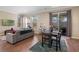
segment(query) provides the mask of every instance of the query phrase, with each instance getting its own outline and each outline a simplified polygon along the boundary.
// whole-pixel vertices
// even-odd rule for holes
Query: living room
[[[0,49],[1,53],[2,51],[5,52],[3,51],[8,52],[25,52],[27,51],[32,52],[30,51],[34,52],[36,49],[36,52],[49,52],[47,51],[52,52],[52,50],[49,51],[49,49],[50,48],[45,47],[45,49],[47,48],[48,50],[43,50],[42,46],[40,49],[40,46],[38,47],[33,48],[33,51],[31,48],[37,44],[38,42],[42,40],[41,37],[42,39],[41,34],[41,28],[48,29],[50,28],[50,24],[53,24],[50,22],[55,21],[58,19],[57,24],[58,27],[57,27],[59,31],[60,26],[59,28],[59,20],[60,16],[59,18],[60,15],[58,14],[62,14],[66,12],[67,12],[67,16],[70,17],[66,19],[68,20],[67,27],[67,35],[64,36],[64,40],[67,42],[65,44],[68,46],[64,48],[66,48],[65,51],[63,49],[62,52],[70,52],[74,51],[74,52],[79,50],[79,48],[77,47],[79,44],[78,45],[79,41],[79,32],[78,34],[79,30],[79,25],[78,27],[79,19],[78,21],[79,17],[79,7],[77,6],[78,7],[74,6],[76,7],[72,6],[73,7],[65,6],[58,6],[60,7],[56,6],[58,7],[50,6],[28,6],[30,7],[26,6],[0,6],[0,47],[1,45]],[[58,15],[57,16],[57,19],[56,16],[54,18],[56,19],[54,20],[51,19],[54,14]],[[72,15],[69,15],[69,10],[71,12],[70,14]],[[27,33],[29,34],[26,34]]]

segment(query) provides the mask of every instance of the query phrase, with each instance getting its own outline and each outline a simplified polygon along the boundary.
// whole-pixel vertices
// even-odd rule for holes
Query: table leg
[[[48,47],[51,48],[52,46],[52,42],[50,38],[49,41]]]

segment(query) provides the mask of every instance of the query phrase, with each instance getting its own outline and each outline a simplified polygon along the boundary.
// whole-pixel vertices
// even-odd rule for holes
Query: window
[[[27,28],[28,24],[27,26],[28,22],[28,21],[27,17],[23,17],[23,28]]]

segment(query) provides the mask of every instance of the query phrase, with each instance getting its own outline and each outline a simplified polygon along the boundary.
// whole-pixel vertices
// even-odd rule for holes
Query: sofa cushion
[[[21,35],[28,33],[33,31],[32,30],[21,30],[20,32],[20,36]]]

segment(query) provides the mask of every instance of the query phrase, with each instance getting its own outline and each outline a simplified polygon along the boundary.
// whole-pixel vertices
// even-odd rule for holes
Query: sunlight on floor
[[[1,41],[2,40],[6,40],[6,36],[0,36]]]

